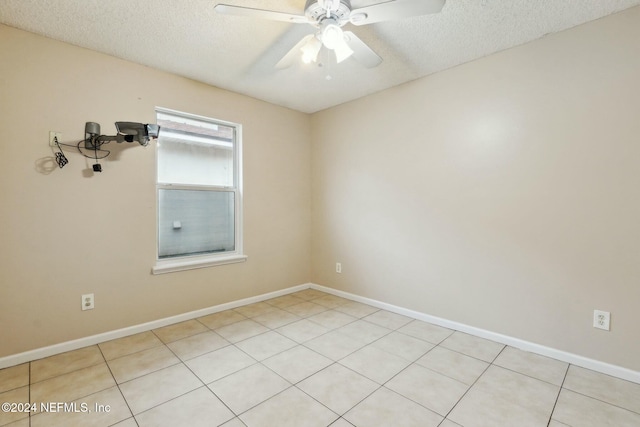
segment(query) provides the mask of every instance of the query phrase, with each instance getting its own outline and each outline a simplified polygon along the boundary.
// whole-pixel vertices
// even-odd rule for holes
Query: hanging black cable
[[[59,142],[56,135],[56,137],[54,137],[54,143],[56,147],[57,147],[59,151],[55,153],[55,160],[59,167],[62,168],[68,163],[68,160],[64,154],[61,147]]]
[[[109,142],[103,142],[97,145],[92,146],[91,150],[89,151],[93,151],[93,155],[89,155],[84,152],[88,149],[84,148],[85,142],[88,140],[83,139],[78,142],[75,146],[80,154],[87,158],[92,159],[98,160],[106,158],[110,154],[109,150],[102,149],[101,146]],[[97,156],[97,152],[103,153],[105,155]]]

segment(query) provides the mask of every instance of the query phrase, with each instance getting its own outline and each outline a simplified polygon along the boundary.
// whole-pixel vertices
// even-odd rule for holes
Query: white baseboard
[[[0,358],[0,369],[40,359],[46,357],[124,337],[184,321],[249,304],[258,302],[295,292],[309,288],[311,284],[308,283],[260,295],[226,303],[157,320],[120,329],[90,336],[28,351]]]
[[[441,318],[396,306],[390,304],[312,283],[311,288],[362,303],[412,318],[479,337],[494,341],[526,351],[548,357],[612,376],[629,381],[640,384],[640,372],[585,357],[516,338]]]
[[[640,384],[640,372],[530,342],[430,315],[346,292],[311,283],[307,283],[284,289],[215,306],[120,329],[28,351],[21,353],[0,358],[0,369],[36,360],[65,352],[147,331],[176,323],[262,301],[310,288],[366,304],[415,319],[494,341],[526,351],[549,357],[629,381]]]

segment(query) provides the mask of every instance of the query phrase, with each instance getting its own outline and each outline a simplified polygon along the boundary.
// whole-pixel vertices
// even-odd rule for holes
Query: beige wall
[[[638,338],[640,287],[640,119],[640,7],[310,116],[0,25],[0,357],[300,284],[309,281],[640,371],[640,342]],[[245,240],[246,263],[154,276],[149,273],[155,258],[154,147],[116,146],[99,176],[85,173],[92,163],[67,148],[70,165],[57,170],[47,143],[49,130],[61,131],[65,142],[81,140],[85,121],[97,121],[108,134],[116,120],[155,122],[154,106],[160,106],[244,124]],[[591,328],[592,309],[612,311],[611,333]],[[81,293],[96,294],[96,310],[85,312],[78,310]],[[341,276],[333,271],[338,260],[344,266]]]
[[[182,313],[309,282],[310,271],[310,116],[114,58],[0,25],[0,334],[0,357]],[[53,164],[47,136],[50,130],[63,132],[63,143],[82,140],[85,121],[99,122],[104,134],[115,133],[114,121],[154,122],[156,105],[243,124],[244,144],[244,222],[246,263],[154,276],[149,273],[155,261],[155,146],[110,146],[115,151],[103,164],[103,174],[86,174],[92,163],[70,148],[64,149],[70,163],[61,171]],[[80,294],[95,292],[96,310],[80,312]]]
[[[640,10],[636,8],[316,114],[312,118],[312,281],[323,285],[640,371]],[[594,308],[612,312],[611,332],[595,330],[591,325]],[[336,261],[342,262],[343,274],[335,274]]]

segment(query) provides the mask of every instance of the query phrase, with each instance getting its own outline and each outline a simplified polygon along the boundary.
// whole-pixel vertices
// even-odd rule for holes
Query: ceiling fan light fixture
[[[322,42],[324,46],[331,50],[334,50],[338,44],[344,41],[343,31],[338,24],[331,22],[326,24],[322,30]]]
[[[380,0],[371,4],[353,8],[350,0],[305,0],[304,14],[294,14],[219,3],[214,8],[218,13],[232,15],[261,18],[299,24],[309,24],[317,29],[316,35],[309,34],[292,47],[276,65],[277,70],[290,67],[295,59],[299,57],[302,49],[304,63],[309,63],[318,60],[319,52],[323,46],[335,52],[337,63],[341,62],[353,55],[355,60],[368,68],[377,67],[383,60],[372,49],[355,34],[349,31],[343,31],[342,27],[348,23],[359,26],[441,12],[446,0]],[[314,36],[318,41],[309,41]],[[359,0],[365,3],[370,1]]]

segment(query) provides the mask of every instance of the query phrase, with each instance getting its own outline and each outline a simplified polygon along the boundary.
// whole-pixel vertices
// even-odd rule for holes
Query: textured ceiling
[[[277,70],[273,67],[302,37],[313,32],[314,28],[305,24],[294,24],[218,14],[213,8],[219,2],[236,5],[301,14],[305,0],[0,0],[0,22],[15,27],[142,64],[304,112],[314,112],[509,48],[640,4],[640,0],[447,0],[442,13],[356,27],[348,23],[345,28],[355,33],[385,60],[377,68],[367,69],[351,58],[338,65],[329,62],[322,67],[298,62],[288,69]],[[374,4],[383,0],[352,0],[353,8]]]

